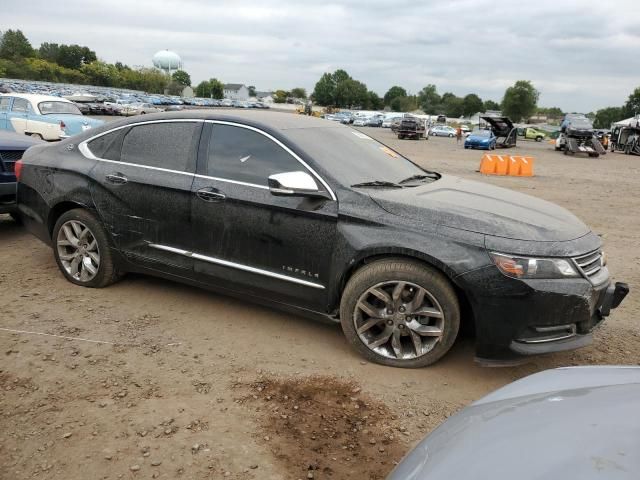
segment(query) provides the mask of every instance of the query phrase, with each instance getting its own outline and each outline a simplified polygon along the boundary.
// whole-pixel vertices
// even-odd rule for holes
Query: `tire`
[[[43,136],[41,134],[37,133],[33,133],[29,134],[29,136],[37,140],[43,140]]]
[[[535,141],[538,142],[542,142],[543,138],[539,136],[537,137],[536,137]]]
[[[405,368],[418,368],[433,364],[448,352],[454,343],[460,327],[460,309],[457,297],[450,283],[440,272],[418,261],[396,258],[388,258],[370,263],[357,270],[346,285],[341,299],[340,314],[342,329],[352,347],[370,361],[384,365]],[[380,319],[372,317],[362,309],[361,305],[380,315]],[[422,300],[416,307],[412,305],[419,292],[423,292]],[[412,311],[421,312],[418,317],[411,317]],[[397,290],[401,293],[394,302],[393,297]],[[387,298],[391,303],[385,303],[381,298]],[[381,342],[371,347],[366,342],[372,343]]]
[[[404,139],[404,135],[400,135],[399,133],[398,138],[399,139]]]
[[[10,217],[18,224],[22,224],[22,220],[21,219],[16,213],[12,212],[8,214],[10,215]]]
[[[449,138],[453,138],[455,136],[453,134],[449,134],[448,136]]]
[[[64,213],[57,221],[53,230],[52,240],[55,258],[60,270],[68,281],[77,285],[92,288],[100,288],[105,287],[117,281],[121,276],[115,266],[109,240],[105,231],[101,224],[92,213],[84,209],[74,209]],[[85,241],[79,249],[72,244],[74,236],[77,244],[78,239]],[[87,229],[89,233],[84,233],[83,227]],[[76,227],[81,228],[81,234]],[[95,243],[95,248],[90,248]],[[66,254],[66,258],[60,258]],[[90,269],[96,270],[93,273]]]

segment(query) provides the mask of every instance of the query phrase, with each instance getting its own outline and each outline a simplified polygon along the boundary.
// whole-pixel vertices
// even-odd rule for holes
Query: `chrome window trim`
[[[337,201],[337,198],[333,191],[324,179],[293,151],[279,140],[268,133],[258,128],[252,126],[230,121],[220,120],[205,120],[205,123],[219,124],[238,127],[254,131],[268,138],[279,146],[289,154],[309,171],[325,188],[330,195],[333,201]],[[248,184],[254,186],[254,184]]]
[[[107,134],[114,132],[121,129],[142,125],[159,123],[182,122],[193,122],[219,124],[239,127],[254,131],[268,138],[282,148],[307,169],[327,190],[333,201],[337,201],[337,197],[326,181],[312,168],[294,152],[280,141],[268,133],[258,128],[252,126],[230,121],[197,119],[158,119],[160,120],[142,121],[120,126],[98,134],[89,138],[78,144],[78,150],[88,159],[161,171],[186,175],[192,175],[196,177],[208,179],[256,188],[270,190],[267,186],[229,179],[162,168],[105,159],[95,156],[88,147],[88,143]]]
[[[257,268],[242,264],[204,255],[173,247],[164,245],[149,243],[148,247],[181,255],[211,263],[257,274],[314,288],[321,289],[325,289],[324,285],[277,273],[262,269]]]

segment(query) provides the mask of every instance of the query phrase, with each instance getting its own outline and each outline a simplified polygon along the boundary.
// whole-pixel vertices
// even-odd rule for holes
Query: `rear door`
[[[252,127],[221,122],[208,124],[199,159],[199,170],[193,185],[192,207],[194,268],[198,279],[254,296],[318,311],[325,310],[327,303],[327,285],[330,281],[330,267],[336,233],[338,204],[336,200],[300,198],[272,195],[267,185],[268,175],[294,171],[302,171],[310,174],[321,184],[320,179],[289,150],[272,136]]]
[[[98,159],[92,172],[93,182],[92,193],[99,212],[120,250],[134,262],[150,268],[182,275],[191,275],[192,262],[188,256],[177,254],[189,245],[190,227],[191,189],[195,173],[196,153],[202,127],[202,121],[162,121],[143,123],[118,130],[89,142],[87,147]]]
[[[10,130],[8,127],[8,116],[11,105],[11,97],[6,97],[2,96],[0,99],[0,129],[5,130]]]

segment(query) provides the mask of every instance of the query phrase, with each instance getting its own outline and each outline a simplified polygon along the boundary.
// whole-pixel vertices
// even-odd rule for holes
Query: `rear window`
[[[348,127],[303,128],[283,130],[282,133],[314,159],[317,164],[340,182],[347,185],[378,180],[397,182],[414,175],[424,174],[426,172],[398,153],[361,132]]]
[[[51,101],[45,101],[38,104],[39,109],[41,114],[45,115],[50,114],[72,114],[81,115],[81,112],[75,104],[69,102]]]

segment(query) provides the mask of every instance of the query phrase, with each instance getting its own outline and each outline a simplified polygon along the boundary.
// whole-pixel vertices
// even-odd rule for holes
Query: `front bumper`
[[[4,182],[0,183],[0,214],[7,213],[13,213],[16,209],[16,181],[12,182]]]
[[[462,275],[459,280],[468,297],[475,319],[477,348],[476,357],[481,363],[510,362],[526,356],[575,349],[588,345],[592,339],[591,332],[622,302],[629,290],[625,283],[611,284],[608,279],[599,285],[594,285],[585,278],[549,280],[518,280],[504,276],[492,265]]]

